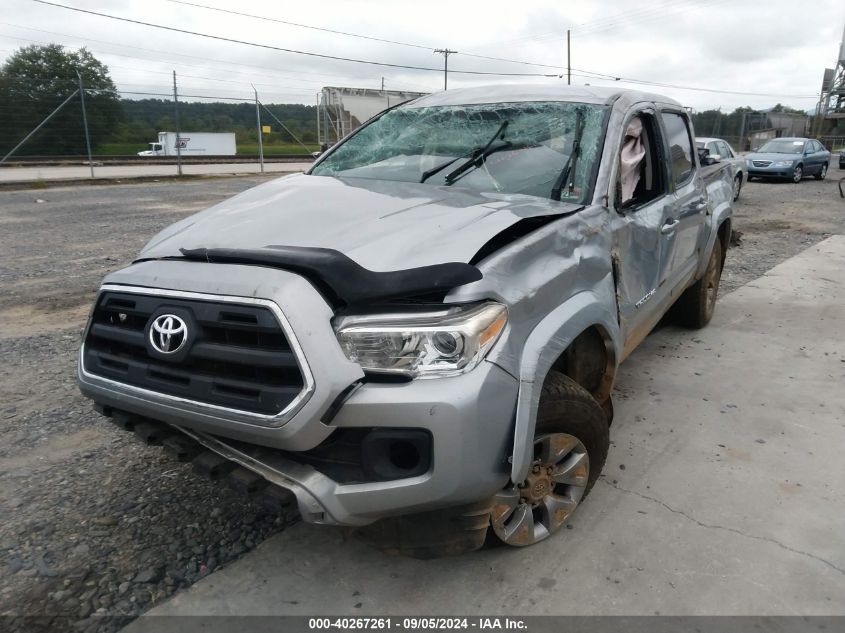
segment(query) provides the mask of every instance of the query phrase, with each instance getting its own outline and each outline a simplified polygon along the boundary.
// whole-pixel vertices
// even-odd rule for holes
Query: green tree
[[[6,153],[79,87],[78,71],[86,90],[85,101],[92,148],[113,134],[122,117],[121,104],[107,68],[85,48],[69,52],[57,43],[45,46],[35,45],[20,48],[0,68],[0,152]],[[85,141],[80,100],[78,95],[68,103],[32,138],[19,150],[19,154],[38,155],[85,154]]]
[[[804,115],[806,114],[804,110],[798,109],[791,107],[783,105],[779,103],[773,107],[771,111],[777,113],[783,113]]]

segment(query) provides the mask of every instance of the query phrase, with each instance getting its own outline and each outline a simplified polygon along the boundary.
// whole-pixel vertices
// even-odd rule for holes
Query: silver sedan
[[[734,202],[738,199],[743,184],[746,176],[746,169],[744,160],[724,139],[705,137],[696,138],[696,144],[699,149],[706,149],[709,153],[709,157],[731,169],[733,174]]]

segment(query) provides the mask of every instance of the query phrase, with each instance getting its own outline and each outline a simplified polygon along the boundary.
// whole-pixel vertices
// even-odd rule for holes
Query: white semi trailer
[[[178,140],[179,150],[182,156],[220,156],[236,154],[236,142],[234,133],[210,133],[180,132]],[[149,150],[138,152],[138,156],[177,156],[177,134],[173,132],[159,132],[158,141],[149,143]]]

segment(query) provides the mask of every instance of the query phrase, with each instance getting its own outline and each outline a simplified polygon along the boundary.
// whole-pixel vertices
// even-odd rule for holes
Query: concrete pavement
[[[826,240],[720,300],[712,325],[696,332],[666,327],[652,334],[622,367],[616,395],[616,418],[611,431],[612,445],[604,475],[573,519],[570,528],[529,549],[494,548],[454,559],[423,561],[388,556],[347,538],[339,529],[300,524],[266,541],[253,552],[155,608],[124,630],[135,633],[155,630],[157,615],[295,615],[504,614],[845,615],[845,461],[841,455],[845,442],[845,348],[841,325],[845,320],[845,236]]]
[[[90,179],[90,169],[86,164],[76,166],[22,167],[9,167],[0,169],[0,183],[9,182],[21,182],[87,179]],[[95,166],[95,178],[104,178],[108,179],[159,176],[175,176],[177,172],[176,165],[133,165],[118,166]],[[183,164],[183,175],[219,175],[260,173],[259,163],[216,163],[214,164]],[[305,171],[312,163],[308,162],[272,163],[268,162],[265,166],[265,173],[285,173]]]

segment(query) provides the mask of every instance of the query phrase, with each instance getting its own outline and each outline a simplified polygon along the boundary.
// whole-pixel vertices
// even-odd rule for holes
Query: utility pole
[[[571,59],[570,36],[570,31],[571,30],[567,29],[567,85],[571,85]]]
[[[317,142],[319,146],[319,150],[322,151],[321,121],[320,98],[320,93],[317,93],[317,102],[316,106],[317,122]]]
[[[92,180],[94,177],[94,170],[92,158],[90,140],[86,113],[83,82],[80,74],[77,69],[76,73],[78,77],[79,85],[79,90],[81,101],[81,106],[83,121],[86,144],[88,158],[91,176]]]
[[[381,78],[381,91],[384,92],[384,87],[385,81],[383,75]]]
[[[434,52],[444,55],[444,90],[447,90],[448,80],[448,58],[450,54],[455,54],[459,52],[457,51],[446,48],[444,49],[435,49]]]
[[[176,74],[174,69],[173,74],[173,84],[174,106],[175,116],[176,138],[177,164],[177,172],[178,176],[182,176],[181,150],[180,127],[179,120],[178,97],[176,78]]]
[[[253,84],[252,86],[254,91],[255,97],[256,120],[257,124],[258,140],[259,149],[260,169],[261,173],[264,173],[263,135],[258,97],[257,90]]]

